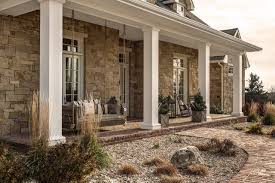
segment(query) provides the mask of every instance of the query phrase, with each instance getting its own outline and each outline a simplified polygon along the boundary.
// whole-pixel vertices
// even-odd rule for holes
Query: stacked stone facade
[[[28,128],[28,111],[33,91],[39,90],[39,66],[40,48],[39,11],[37,11],[17,17],[12,17],[0,16],[0,131],[0,135],[6,135],[12,133],[18,133],[21,128]],[[72,20],[68,18],[64,18],[64,35],[72,37],[72,30],[76,36],[83,35],[84,45],[83,61],[84,63],[84,94],[91,94],[96,98],[101,98],[104,102],[114,95],[118,100],[120,96],[119,89],[119,82],[120,78],[119,71],[119,60],[118,62],[119,49],[123,46],[123,42],[120,38],[118,30],[113,29],[98,25],[76,20],[73,27]],[[195,95],[198,91],[198,50],[197,50],[174,44],[160,41],[159,48],[160,55],[159,60],[159,93],[162,95],[173,95],[173,59],[175,55],[181,55],[188,60],[188,97]],[[129,70],[129,113],[130,117],[142,118],[143,114],[143,41],[126,41],[126,47],[130,49]],[[225,104],[231,107],[228,111],[232,109],[232,91],[228,88],[232,87],[232,79],[225,77]],[[215,89],[220,84],[216,82]],[[215,73],[220,71],[213,69]]]
[[[233,109],[233,77],[229,75],[229,65],[227,64],[221,63],[221,66],[217,63],[211,63],[210,68],[210,106],[212,107],[216,107],[220,109],[222,109],[222,104],[224,113],[228,113],[228,114],[232,113]],[[222,76],[223,78],[223,91],[222,88]],[[222,100],[222,94],[223,96],[223,103]],[[223,69],[223,74],[222,71],[222,67]]]

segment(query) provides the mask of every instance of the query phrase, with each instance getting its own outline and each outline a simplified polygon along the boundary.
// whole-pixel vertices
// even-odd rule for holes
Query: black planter
[[[206,111],[192,111],[192,122],[202,122],[206,121]]]

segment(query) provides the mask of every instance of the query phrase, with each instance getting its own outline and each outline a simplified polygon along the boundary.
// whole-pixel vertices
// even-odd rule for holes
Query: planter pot
[[[159,117],[159,121],[162,127],[168,127],[169,125],[169,114],[160,114]]]
[[[206,121],[206,111],[192,111],[192,122],[201,122]]]
[[[108,104],[108,114],[119,114],[119,106],[116,104]]]

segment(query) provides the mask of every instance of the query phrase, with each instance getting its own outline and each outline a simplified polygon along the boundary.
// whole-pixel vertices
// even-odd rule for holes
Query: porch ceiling
[[[70,10],[74,9],[78,12],[77,19],[98,24],[104,25],[106,20],[108,20],[108,26],[122,31],[123,27],[123,24],[127,25],[127,39],[134,40],[142,40],[143,36],[141,30],[149,25],[160,29],[160,39],[166,41],[194,48],[196,48],[202,43],[208,42],[212,44],[212,49],[216,50],[216,52],[220,52],[228,54],[234,53],[259,51],[263,49],[256,46],[211,28],[211,27],[204,25],[184,17],[182,17],[175,13],[155,6],[149,3],[138,0],[76,0],[67,0],[64,6],[64,15],[70,17]],[[0,14],[4,14],[16,16],[39,9],[39,4],[37,0],[3,0],[5,1],[0,3]]]

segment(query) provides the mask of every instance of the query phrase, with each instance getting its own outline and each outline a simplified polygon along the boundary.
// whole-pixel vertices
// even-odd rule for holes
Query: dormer
[[[192,0],[158,0],[161,2],[172,9],[176,12],[182,16],[186,15],[185,14],[185,10],[189,11],[193,11],[194,9],[194,4]]]

